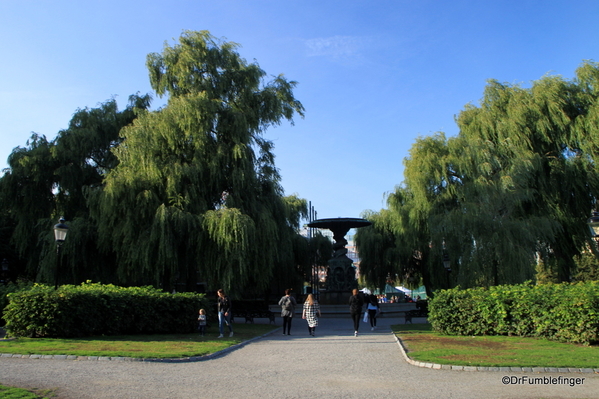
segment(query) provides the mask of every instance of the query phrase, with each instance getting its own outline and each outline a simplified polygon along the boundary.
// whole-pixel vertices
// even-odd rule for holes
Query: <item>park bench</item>
[[[272,311],[268,310],[258,309],[252,309],[242,310],[244,309],[237,311],[233,311],[233,319],[236,317],[245,319],[245,323],[254,323],[254,318],[268,318],[270,323],[275,323],[275,315]]]
[[[404,316],[405,320],[404,323],[408,322],[412,323],[412,318],[415,317],[427,317],[428,315],[428,302],[426,301],[418,301],[416,304],[416,309],[410,310],[405,312]]]
[[[253,318],[267,318],[269,319],[269,323],[274,323],[275,321],[275,315],[272,311],[268,310],[251,310],[247,312],[246,317],[246,322],[249,322],[248,321],[252,323],[254,322]]]

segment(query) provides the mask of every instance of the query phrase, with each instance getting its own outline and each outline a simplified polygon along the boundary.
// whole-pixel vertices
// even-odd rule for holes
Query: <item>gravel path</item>
[[[0,384],[32,388],[56,388],[60,399],[147,398],[174,399],[197,398],[344,398],[478,398],[599,398],[599,375],[594,373],[545,373],[436,370],[412,366],[405,361],[398,345],[388,326],[398,319],[379,319],[379,328],[373,332],[362,323],[363,333],[354,338],[349,315],[347,319],[321,319],[314,338],[308,335],[305,321],[295,318],[291,336],[284,336],[278,331],[211,360],[185,363],[164,363],[112,361],[0,358]],[[509,376],[510,384],[503,384],[502,378]],[[534,378],[538,378],[537,383],[531,384]]]

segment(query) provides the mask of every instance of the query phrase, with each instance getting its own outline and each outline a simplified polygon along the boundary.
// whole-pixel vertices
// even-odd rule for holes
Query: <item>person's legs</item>
[[[225,316],[226,323],[228,326],[230,334],[229,335],[231,338],[233,335],[233,330],[231,320],[231,311],[230,313],[229,311],[227,316]]]
[[[370,309],[368,310],[370,323],[372,328],[376,327],[376,309]]]
[[[289,315],[288,322],[287,331],[288,335],[290,335],[290,331],[292,323],[292,319],[294,319],[290,316]]]
[[[285,335],[286,334],[288,330],[289,320],[289,316],[283,316],[283,335]]]
[[[224,313],[220,312],[218,312],[218,316],[219,330],[220,336],[222,336],[224,332],[224,326],[225,318]]]
[[[354,329],[356,333],[357,333],[359,329],[359,325],[361,313],[359,312],[357,313],[352,313],[352,317],[354,324]]]

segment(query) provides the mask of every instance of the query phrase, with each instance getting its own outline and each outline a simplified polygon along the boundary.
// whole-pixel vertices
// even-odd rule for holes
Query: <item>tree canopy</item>
[[[306,256],[297,252],[309,250],[297,233],[301,217],[306,215],[306,201],[295,195],[284,197],[271,141],[262,136],[266,129],[304,114],[304,107],[293,96],[294,83],[281,75],[270,77],[255,62],[250,64],[237,53],[237,44],[216,39],[207,32],[184,31],[176,44],[165,43],[163,52],[148,54],[147,64],[151,84],[157,95],[168,99],[167,105],[157,110],[149,110],[150,96],[133,96],[126,110],[119,112],[113,99],[97,108],[76,111],[69,126],[52,143],[39,135],[32,136],[27,148],[18,148],[11,154],[10,167],[2,178],[2,201],[11,212],[6,218],[17,221],[12,237],[19,254],[29,264],[29,275],[49,282],[56,263],[51,228],[61,214],[69,220],[71,229],[64,248],[68,282],[80,282],[85,277],[126,285],[152,285],[168,289],[195,289],[198,282],[205,282],[215,289],[220,287],[237,292],[250,289],[264,290],[276,275],[292,283],[302,276]]]
[[[467,105],[455,119],[460,130],[458,136],[447,138],[441,133],[417,139],[404,162],[404,180],[388,198],[388,209],[372,213],[373,227],[358,230],[356,241],[362,258],[363,273],[379,283],[383,274],[398,275],[401,283],[424,282],[428,288],[442,288],[457,284],[466,287],[516,283],[535,278],[537,271],[552,267],[558,281],[570,281],[576,272],[576,257],[589,248],[590,241],[585,222],[595,205],[599,187],[596,168],[599,133],[597,121],[599,64],[584,61],[571,81],[558,76],[545,76],[527,88],[490,80],[479,106]],[[384,258],[373,249],[383,246],[395,256]],[[450,258],[452,273],[447,275],[442,262],[444,255]]]
[[[5,213],[4,225],[11,226],[10,239],[14,251],[9,251],[13,271],[21,265],[20,277],[51,281],[55,271],[56,263],[54,252],[55,245],[51,229],[61,215],[70,220],[74,232],[65,246],[71,254],[66,260],[66,272],[64,276],[83,281],[93,275],[92,270],[105,270],[110,263],[95,251],[96,230],[88,222],[89,210],[84,192],[86,187],[99,187],[107,171],[118,163],[110,150],[120,142],[119,130],[135,118],[135,110],[148,108],[150,100],[149,96],[132,95],[127,106],[123,111],[119,111],[114,98],[93,109],[80,109],[75,112],[67,128],[59,132],[54,140],[48,141],[45,136],[33,133],[26,147],[16,147],[8,158],[9,166],[0,180],[0,202]],[[111,275],[108,267],[106,275]]]

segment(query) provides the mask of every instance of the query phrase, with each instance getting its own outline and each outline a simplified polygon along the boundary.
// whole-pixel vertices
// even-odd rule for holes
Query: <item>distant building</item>
[[[353,235],[347,235],[346,238],[348,242],[349,243],[345,246],[348,250],[347,256],[353,261],[353,265],[356,267],[356,279],[359,279],[360,275],[360,262],[359,253],[357,248],[355,244],[354,237],[356,237],[352,234]]]

